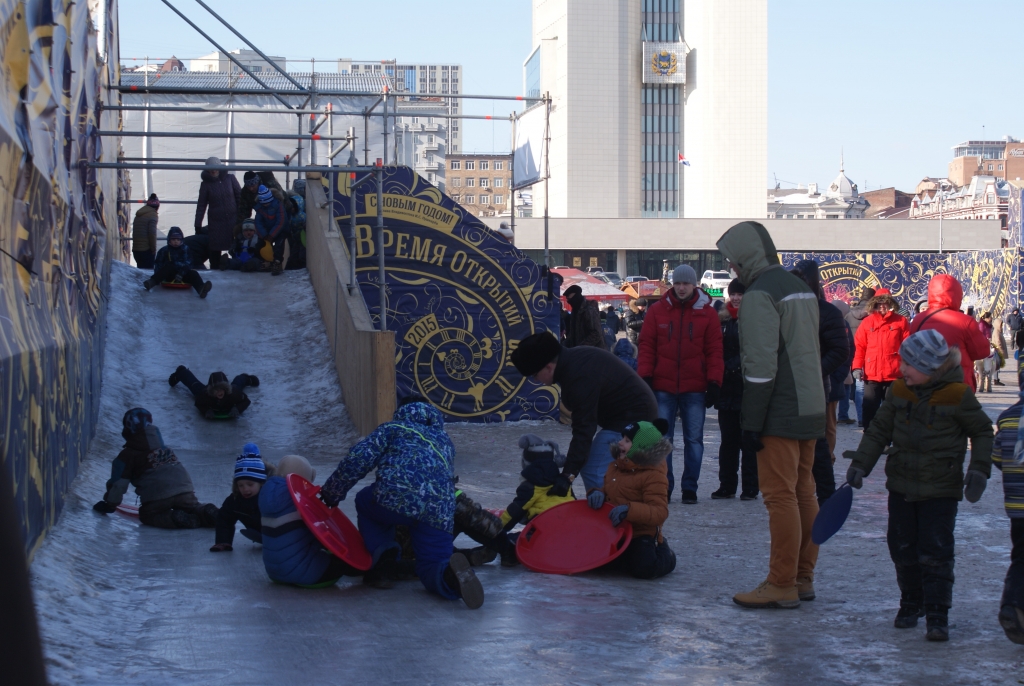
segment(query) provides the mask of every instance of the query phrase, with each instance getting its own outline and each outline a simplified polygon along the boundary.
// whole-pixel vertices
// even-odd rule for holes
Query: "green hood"
[[[742,283],[748,287],[765,271],[771,267],[780,265],[780,260],[773,242],[766,228],[758,222],[746,221],[732,226],[717,242],[718,249],[732,265]]]

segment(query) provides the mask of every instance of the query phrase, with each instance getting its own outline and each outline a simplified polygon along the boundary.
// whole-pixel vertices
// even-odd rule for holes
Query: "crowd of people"
[[[653,303],[634,301],[622,319],[587,299],[577,285],[564,291],[568,306],[561,338],[545,330],[522,340],[509,359],[519,373],[539,384],[557,386],[573,435],[564,457],[554,442],[529,434],[522,437],[522,482],[500,516],[486,510],[457,487],[455,450],[440,412],[421,396],[403,399],[393,418],[355,445],[319,490],[321,501],[333,508],[369,473],[376,481],[356,494],[357,525],[374,563],[365,574],[327,552],[297,516],[283,477],[295,472],[312,482],[316,475],[305,458],[290,455],[274,466],[262,460],[254,443],[246,445],[237,461],[232,492],[220,508],[196,500],[190,479],[143,408],[132,409],[124,417],[125,448],[114,461],[105,496],[94,509],[108,513],[119,504],[130,482],[137,490],[141,523],[170,528],[216,527],[214,552],[230,551],[237,520],[248,538],[261,541],[268,577],[277,582],[317,588],[352,574],[378,588],[417,576],[428,591],[474,608],[482,606],[484,590],[472,567],[500,557],[502,566],[517,565],[515,526],[575,497],[572,484],[580,479],[587,502],[597,510],[610,503],[609,523],[631,522],[635,536],[616,566],[637,578],[654,579],[673,572],[676,559],[663,529],[676,480],[672,459],[677,418],[682,428],[681,503],[697,505],[707,409],[716,407],[721,438],[716,499],[764,499],[772,546],[764,582],[732,599],[747,608],[792,608],[815,598],[814,575],[819,551],[810,534],[820,506],[837,491],[834,471],[837,422],[850,422],[851,403],[865,432],[856,451],[847,451],[846,484],[859,489],[884,453],[889,497],[888,543],[902,600],[893,626],[908,629],[925,616],[928,640],[948,641],[948,613],[952,603],[955,519],[960,500],[979,501],[994,462],[1002,468],[1014,550],[998,618],[1011,640],[1024,643],[1024,432],[1020,402],[1000,417],[998,436],[976,397],[976,362],[1002,355],[991,315],[960,312],[964,291],[951,275],[936,275],[928,286],[928,299],[909,321],[890,291],[866,289],[853,305],[826,302],[817,264],[809,259],[784,270],[767,229],[755,222],[741,222],[722,235],[717,247],[735,275],[722,302],[711,299],[687,264],[674,268],[671,286]],[[214,373],[205,385],[181,365],[168,380],[188,386],[201,413],[209,419],[235,418],[249,405],[243,389],[260,385],[255,376]],[[257,205],[278,196],[247,177]],[[1021,317],[1016,309],[1004,320],[1016,343],[1021,337]],[[453,547],[459,533],[465,533],[479,545],[466,551]],[[156,256],[158,274],[177,258]],[[272,226],[259,236],[272,242],[280,237]],[[243,242],[252,229],[241,219]]]
[[[138,269],[153,269],[153,274],[144,284],[147,291],[159,283],[191,285],[203,299],[213,286],[198,273],[208,261],[210,269],[268,272],[275,276],[287,269],[300,269],[305,267],[305,204],[302,180],[297,180],[292,190],[285,192],[271,171],[246,171],[241,186],[234,175],[224,171],[221,159],[209,157],[202,172],[194,223],[194,234],[186,237],[180,227],[170,227],[166,236],[167,246],[158,249],[159,197],[154,193],[136,213],[133,223],[132,252]],[[285,263],[286,245],[289,257]]]

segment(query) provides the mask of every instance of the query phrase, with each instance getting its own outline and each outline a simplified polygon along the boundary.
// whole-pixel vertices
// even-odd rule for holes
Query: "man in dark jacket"
[[[703,457],[703,430],[707,409],[717,402],[723,377],[722,343],[720,323],[709,296],[697,287],[698,280],[692,267],[686,264],[675,267],[672,287],[648,310],[640,336],[637,373],[650,385],[657,399],[660,417],[668,422],[667,438],[672,442],[676,417],[681,418],[684,443],[684,467],[681,481],[682,503],[696,504],[698,483]],[[674,488],[672,452],[666,458],[670,499]]]
[[[212,373],[207,384],[200,382],[186,366],[178,366],[168,379],[169,385],[173,388],[180,382],[184,383],[193,395],[196,407],[207,419],[236,418],[250,406],[251,402],[243,390],[247,387],[259,387],[259,380],[255,375],[239,374],[229,384],[226,375],[220,371]]]
[[[855,340],[857,331],[862,321],[869,315],[868,304],[876,293],[875,289],[868,287],[862,287],[858,300],[851,302],[851,309],[844,317]],[[854,380],[849,390],[856,409],[858,426],[863,427],[863,410],[864,378]]]
[[[221,252],[231,249],[240,196],[240,188],[235,176],[219,169],[223,165],[217,157],[209,157],[206,163],[207,169],[201,173],[202,182],[200,187],[194,225],[197,234],[203,230],[203,216],[208,213],[208,226],[206,230],[209,240],[209,260],[211,269],[218,269]]]
[[[284,193],[283,189],[271,171],[256,172],[247,170],[244,175],[238,205],[238,210],[235,228],[235,238],[241,233],[243,221],[252,217],[257,201],[258,187],[262,185],[269,189]]]
[[[739,310],[746,288],[738,279],[734,279],[727,288],[728,300],[718,314],[722,331],[724,372],[721,392],[716,405],[721,436],[719,459],[719,472],[720,488],[711,495],[711,499],[726,499],[735,497],[738,485],[742,454],[742,483],[741,500],[754,500],[759,492],[756,452],[742,445],[741,409],[742,405],[743,381],[738,323]]]
[[[1023,320],[1019,308],[1015,307],[1008,316],[1007,314],[1005,321],[1013,337],[1018,331],[1021,330]]]
[[[602,487],[605,474],[612,460],[609,445],[619,440],[626,425],[639,421],[652,421],[658,417],[658,407],[653,393],[647,385],[629,366],[607,351],[589,346],[570,349],[562,347],[552,333],[544,332],[526,337],[512,354],[511,361],[520,373],[543,385],[560,384],[561,400],[572,413],[572,438],[562,472],[548,493],[553,496],[566,495],[577,475],[582,476],[586,491]]]
[[[647,298],[640,298],[629,302],[630,313],[626,315],[624,322],[628,337],[631,343],[638,345],[638,338],[644,322],[647,306]]]
[[[820,282],[819,264],[812,260],[802,260],[795,265],[792,273],[802,279],[817,296],[819,312],[819,338],[823,384],[826,398],[826,436],[816,440],[813,470],[819,506],[835,492],[832,449],[835,445],[838,397],[832,400],[832,375],[838,370],[844,369],[849,360],[850,350],[847,325],[840,310],[824,300]]]
[[[173,282],[189,284],[194,288],[201,298],[206,298],[212,287],[212,283],[203,280],[193,268],[190,251],[184,243],[183,233],[179,227],[171,227],[167,236],[167,245],[157,253],[154,265],[154,275],[142,283],[147,291],[153,288],[157,283],[166,282]]]
[[[157,233],[159,202],[158,196],[154,192],[149,198],[145,205],[136,213],[133,223],[132,250],[137,267],[141,269],[153,269],[154,261],[157,250]]]
[[[596,301],[587,300],[582,294],[582,288],[578,285],[572,285],[563,294],[571,309],[566,340],[566,346],[570,348],[582,346],[591,346],[606,349],[605,342],[600,319],[600,315]]]

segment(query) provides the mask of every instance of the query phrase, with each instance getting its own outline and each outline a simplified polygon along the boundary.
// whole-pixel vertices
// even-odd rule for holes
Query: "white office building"
[[[401,110],[403,101],[412,104],[419,103],[437,108],[444,115],[456,115],[462,112],[460,100],[443,96],[462,93],[462,66],[455,64],[427,64],[401,63],[396,60],[362,61],[344,58],[337,60],[338,73],[358,75],[386,76],[392,84],[394,94],[398,96]],[[450,152],[462,152],[462,128],[459,120],[446,117],[443,124],[450,138]]]
[[[210,72],[238,74],[243,72],[236,63],[223,52],[218,51],[198,58],[189,60],[188,70],[192,72]],[[252,72],[256,74],[267,72],[279,73],[274,67],[255,52],[247,49],[237,49],[229,51],[230,55]],[[287,63],[285,57],[267,56],[283,70],[287,71]]]
[[[549,93],[553,100],[550,121],[550,172],[548,205],[551,218],[630,218],[653,217],[720,218],[758,218],[764,215],[764,185],[767,172],[767,0],[533,0],[533,50],[524,63],[524,90],[527,98]],[[534,187],[534,216],[539,216],[544,205],[543,183]]]

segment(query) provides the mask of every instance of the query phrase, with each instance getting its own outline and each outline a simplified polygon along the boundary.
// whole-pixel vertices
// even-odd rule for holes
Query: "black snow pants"
[[[139,518],[141,523],[150,526],[168,529],[191,529],[203,527],[215,528],[218,509],[214,504],[200,504],[193,491],[168,498],[143,503],[139,508]]]
[[[188,368],[182,366],[177,368],[176,373],[180,382],[184,384],[188,388],[196,399],[206,392],[206,384],[198,380],[195,376]],[[250,375],[242,373],[238,375],[231,381],[231,385],[237,389],[241,390],[252,385]]]
[[[907,503],[904,494],[890,491],[888,502],[889,515],[887,541],[901,593],[901,607],[916,608],[940,608],[944,610],[952,606],[952,593],[954,581],[954,532],[958,503],[955,498],[938,498]]]
[[[742,429],[739,410],[718,410],[718,419],[721,435],[721,442],[719,454],[719,477],[721,490],[727,493],[735,494],[739,483],[739,473],[742,467],[742,494],[756,495],[759,491],[756,454],[741,448]]]
[[[889,388],[893,382],[889,381],[884,382],[880,381],[864,381],[864,388],[862,404],[862,411],[863,427],[866,434],[871,421],[882,403]]]
[[[1012,518],[1011,523],[1011,537],[1012,543],[1011,564],[1006,576],[1001,606],[1011,605],[1024,611],[1024,518]]]
[[[834,472],[831,453],[826,439],[817,439],[815,444],[814,459],[812,471],[816,486],[816,493],[819,506],[827,500],[836,490]]]
[[[171,264],[165,264],[154,272],[153,281],[158,283],[173,281],[177,276],[177,268]],[[199,293],[205,283],[198,272],[193,269],[188,271],[181,277],[181,281],[190,285]]]
[[[625,552],[611,564],[618,569],[626,571],[636,578],[643,579],[655,579],[666,575],[674,570],[676,563],[676,556],[669,546],[666,540],[659,544],[654,536],[637,536],[632,539]]]

